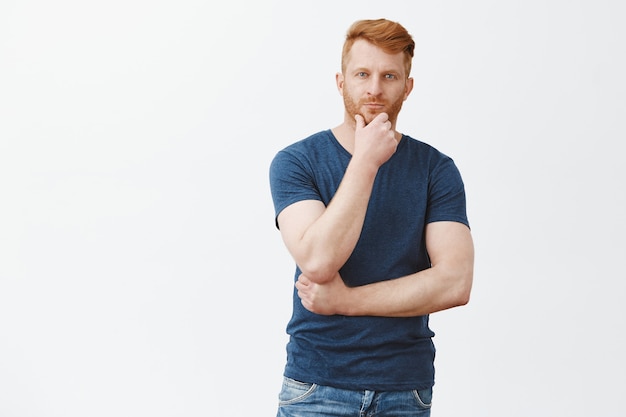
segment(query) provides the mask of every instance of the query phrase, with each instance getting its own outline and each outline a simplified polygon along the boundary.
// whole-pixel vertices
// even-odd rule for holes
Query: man
[[[413,79],[409,77],[414,47],[412,36],[398,23],[380,19],[356,21],[348,31],[342,54],[342,72],[336,75],[336,83],[345,105],[344,122],[335,128],[317,133],[278,152],[270,167],[271,190],[276,212],[276,222],[286,246],[296,263],[293,314],[287,328],[290,337],[278,416],[429,416],[434,378],[434,333],[428,328],[428,314],[466,304],[469,300],[473,275],[473,245],[466,213],[464,184],[453,161],[432,147],[395,130],[398,115],[413,86]]]

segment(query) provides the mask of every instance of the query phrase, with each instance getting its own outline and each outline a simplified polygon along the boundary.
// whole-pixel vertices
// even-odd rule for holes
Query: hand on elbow
[[[312,281],[305,275],[301,273],[295,286],[298,291],[298,295],[304,307],[311,312],[322,315],[327,315],[340,314],[340,309],[341,303],[347,299],[347,292],[348,290],[339,274],[335,273],[333,279],[324,284],[319,284]]]

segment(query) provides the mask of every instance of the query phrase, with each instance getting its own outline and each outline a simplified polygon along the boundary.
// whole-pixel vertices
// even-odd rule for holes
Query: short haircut
[[[360,20],[353,23],[347,32],[343,48],[341,64],[342,72],[345,72],[347,57],[355,41],[361,39],[368,41],[388,53],[393,54],[404,52],[405,60],[406,77],[410,75],[412,59],[414,54],[415,43],[412,37],[404,27],[398,23],[384,19],[377,19],[375,20]]]

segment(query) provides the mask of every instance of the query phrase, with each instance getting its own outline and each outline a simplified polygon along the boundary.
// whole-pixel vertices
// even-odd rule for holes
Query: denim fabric
[[[379,392],[366,390],[352,391],[296,381],[285,377],[279,397],[279,405],[277,417],[356,417],[429,417],[432,398],[432,388],[421,390]]]

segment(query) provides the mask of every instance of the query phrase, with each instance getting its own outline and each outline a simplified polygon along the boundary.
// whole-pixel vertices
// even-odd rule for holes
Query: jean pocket
[[[301,382],[290,378],[284,377],[281,391],[279,395],[279,405],[286,405],[296,403],[305,399],[313,393],[317,387],[316,384]]]
[[[413,393],[419,405],[423,408],[431,408],[432,404],[432,388],[426,388],[428,389],[417,390],[413,390]]]

